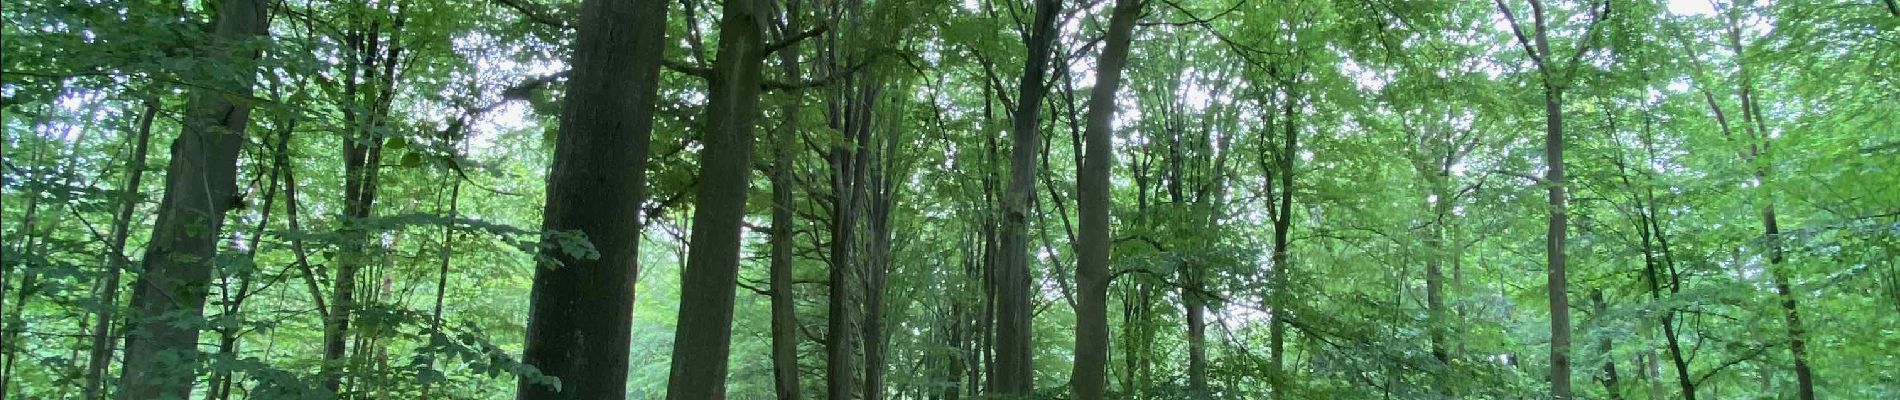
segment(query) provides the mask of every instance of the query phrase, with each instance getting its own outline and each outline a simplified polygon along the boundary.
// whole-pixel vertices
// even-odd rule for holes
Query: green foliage
[[[798,46],[799,78],[768,57],[765,90],[736,303],[728,398],[772,398],[769,172],[788,167],[794,176],[793,295],[804,396],[823,397],[829,267],[873,262],[829,259],[836,202],[831,148],[878,156],[895,189],[882,320],[886,397],[982,396],[996,256],[994,239],[1011,151],[1037,151],[1043,166],[1029,224],[1037,398],[1068,398],[1077,236],[1112,236],[1109,381],[1116,398],[1375,398],[1534,398],[1547,396],[1549,325],[1543,266],[1547,184],[1569,188],[1573,376],[1580,398],[1681,398],[1671,341],[1699,395],[1720,398],[1794,398],[1792,340],[1801,334],[1820,398],[1896,398],[1900,389],[1900,129],[1900,18],[1879,1],[1653,2],[1617,0],[1566,90],[1567,183],[1542,182],[1543,81],[1493,2],[1146,1],[1113,125],[1112,232],[1076,232],[1075,179],[1081,152],[1079,136],[1109,1],[1065,14],[1042,132],[1047,149],[1012,149],[1005,135],[1024,56],[1025,1],[867,2],[853,20],[836,20],[829,2],[806,2],[789,34],[827,27]],[[207,28],[217,2],[6,0],[0,29],[0,337],[6,397],[83,399],[97,321],[109,311],[107,342],[119,348],[134,316],[203,332],[197,356],[169,353],[174,373],[193,375],[198,398],[511,398],[516,384],[561,385],[520,360],[535,269],[599,257],[601,246],[640,246],[627,384],[630,399],[664,396],[677,316],[698,162],[706,80],[720,2],[673,2],[641,216],[641,243],[590,243],[585,232],[539,229],[578,2],[426,0],[274,3],[269,40],[214,44]],[[203,315],[138,316],[128,301],[162,209],[174,149],[193,90],[255,80],[255,92],[214,94],[251,107],[233,201],[218,236]],[[352,236],[364,246],[340,393],[322,388],[324,320]],[[345,218],[348,145],[380,147],[376,210],[367,218]],[[1585,43],[1588,4],[1547,1],[1552,53],[1565,56]],[[385,64],[355,57],[365,40],[402,46],[390,98],[374,99]],[[897,138],[889,154],[846,136],[847,115]],[[840,89],[875,81],[883,91],[863,116]],[[1289,216],[1286,266],[1274,262],[1275,215]],[[132,159],[147,105],[155,107],[147,159]],[[1190,298],[1205,305],[1206,336],[1188,335]],[[259,52],[256,62],[221,62],[209,55],[225,47]],[[1284,361],[1269,355],[1274,323],[1285,324]],[[1797,304],[1805,331],[1790,333],[1784,302]],[[1190,347],[1205,346],[1207,370],[1190,370]],[[1765,235],[1763,211],[1773,207],[1781,233]],[[787,167],[764,155],[783,147],[795,154]],[[101,377],[110,392],[120,367],[109,360]],[[125,248],[112,248],[117,224],[128,225]],[[1190,375],[1204,374],[1209,392],[1195,394]],[[1506,1],[1530,27],[1523,1]],[[778,143],[778,129],[795,129],[795,141]]]

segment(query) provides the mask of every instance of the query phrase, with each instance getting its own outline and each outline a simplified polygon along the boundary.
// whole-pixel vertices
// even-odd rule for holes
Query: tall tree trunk
[[[357,297],[358,275],[371,256],[366,249],[376,235],[365,223],[373,215],[379,191],[384,139],[382,131],[387,121],[397,82],[396,75],[403,51],[401,40],[404,16],[399,5],[390,24],[386,26],[379,15],[351,16],[350,24],[358,24],[342,38],[346,51],[343,118],[348,134],[343,144],[345,178],[344,207],[339,224],[343,239],[338,254],[331,306],[325,328],[325,358],[321,372],[323,388],[340,394],[344,371],[351,363],[348,359],[348,341],[352,314],[359,307]],[[357,18],[371,19],[366,24]],[[381,37],[386,28],[388,38]]]
[[[638,252],[640,207],[645,197],[645,169],[658,85],[658,72],[665,46],[666,0],[585,0],[574,44],[573,71],[568,82],[544,210],[543,233],[580,232],[598,249],[598,257],[571,256],[554,243],[544,243],[540,254],[561,264],[539,264],[534,276],[523,362],[561,381],[558,388],[524,375],[518,382],[517,399],[623,399],[625,395]]]
[[[1038,128],[1043,98],[1049,90],[1046,79],[1051,49],[1058,36],[1054,23],[1061,12],[1060,0],[1036,0],[1034,21],[1026,41],[1028,53],[1012,120],[1011,172],[1005,194],[998,277],[997,364],[995,394],[1006,396],[1028,395],[1034,388],[1032,329],[1031,274],[1028,261],[1027,221],[1030,206],[1036,193],[1035,180],[1037,173],[1036,154],[1042,145]]]
[[[1559,89],[1547,83],[1545,107],[1546,111],[1545,160],[1549,212],[1546,237],[1547,287],[1551,316],[1551,339],[1550,350],[1552,397],[1559,399],[1571,399],[1569,354],[1571,338],[1567,292],[1567,280],[1565,247],[1567,223],[1567,199],[1565,191],[1564,150],[1562,127],[1562,93]],[[1541,29],[1537,41],[1544,42]]]
[[[1107,316],[1107,296],[1110,274],[1109,255],[1112,238],[1110,221],[1111,197],[1109,180],[1114,162],[1112,122],[1123,69],[1126,63],[1133,27],[1141,12],[1140,0],[1117,0],[1111,17],[1104,49],[1097,63],[1097,76],[1089,98],[1083,162],[1078,167],[1077,194],[1079,226],[1076,248],[1077,260],[1076,279],[1079,293],[1076,314],[1074,362],[1072,373],[1072,398],[1079,400],[1101,399],[1106,397],[1109,334]]]
[[[771,256],[769,269],[770,281],[769,286],[771,314],[772,365],[775,391],[779,400],[798,400],[801,396],[798,355],[798,325],[793,287],[795,251],[794,246],[794,193],[795,149],[798,142],[798,123],[803,94],[791,93],[791,98],[781,109],[781,127],[775,138],[773,168],[770,180],[773,203],[770,238]],[[801,74],[799,63],[800,47],[795,43],[777,53],[787,80],[797,81]],[[786,22],[778,28],[781,42],[790,36],[790,28],[798,26],[800,14],[800,0],[789,0],[785,10]]]
[[[229,100],[227,92],[250,93],[253,80],[251,72],[237,74],[234,81],[217,83],[217,88],[193,89],[180,137],[174,141],[164,194],[147,248],[141,273],[135,281],[119,398],[142,399],[169,396],[187,399],[195,379],[199,326],[173,324],[176,315],[201,316],[226,211],[236,202],[236,163],[249,119],[249,107]],[[267,34],[269,0],[232,0],[219,2],[214,33],[215,62],[233,65],[239,71],[250,71],[242,66],[256,57],[256,52],[233,52],[237,43]]]
[[[1806,349],[1806,332],[1800,316],[1797,294],[1793,290],[1784,262],[1785,257],[1781,242],[1773,193],[1764,191],[1761,218],[1764,230],[1764,240],[1770,260],[1768,271],[1783,313],[1794,370],[1797,380],[1797,393],[1800,400],[1811,400],[1815,398],[1813,377]],[[1761,161],[1760,156],[1770,148],[1770,134],[1758,101],[1754,95],[1753,78],[1742,41],[1740,6],[1736,5],[1728,9],[1728,38],[1730,47],[1735,54],[1740,84],[1739,94],[1744,118],[1742,124],[1751,142],[1743,160],[1753,165],[1755,178],[1763,188],[1768,187],[1772,168],[1767,162]]]
[[[1294,162],[1297,158],[1298,140],[1297,106],[1299,97],[1291,82],[1296,76],[1288,80],[1282,118],[1283,135],[1276,174],[1279,181],[1277,206],[1273,208],[1274,244],[1270,259],[1272,267],[1270,281],[1274,314],[1269,328],[1270,374],[1269,379],[1271,390],[1270,395],[1273,400],[1285,399],[1289,379],[1284,368],[1284,356],[1286,320],[1290,318],[1286,305],[1290,300],[1290,234],[1293,211],[1291,201],[1294,190],[1295,168]]]
[[[132,156],[127,162],[125,183],[121,190],[121,199],[115,215],[106,255],[107,271],[101,285],[99,303],[101,308],[94,329],[89,355],[85,387],[85,398],[95,400],[104,398],[103,381],[113,355],[112,329],[118,302],[119,283],[123,269],[130,261],[124,254],[132,220],[139,201],[143,175],[148,153],[152,126],[160,109],[157,99],[147,99],[144,103],[144,110],[140,116]]]
[[[763,64],[764,0],[732,0],[725,3],[720,28],[718,55],[710,79],[699,174],[688,258],[683,272],[679,315],[693,315],[678,322],[668,387],[668,399],[724,399],[732,330],[732,318],[741,244],[741,228],[750,181],[753,125],[758,115],[758,102]]]
[[[892,232],[891,221],[899,183],[904,174],[896,159],[900,141],[899,133],[894,124],[883,127],[883,149],[868,157],[869,167],[867,217],[867,231],[870,235],[866,256],[861,258],[864,265],[864,322],[861,328],[864,345],[864,400],[883,400],[884,388],[883,376],[885,367],[883,321],[883,298],[892,262]],[[861,151],[873,151],[871,146],[863,146]]]
[[[1576,54],[1565,63],[1557,64],[1549,45],[1543,0],[1530,0],[1534,29],[1530,36],[1525,35],[1504,0],[1495,0],[1497,7],[1506,17],[1512,31],[1536,67],[1543,85],[1546,122],[1545,139],[1545,175],[1541,183],[1547,188],[1546,278],[1549,309],[1551,314],[1550,373],[1551,392],[1553,399],[1572,399],[1570,355],[1571,329],[1567,291],[1566,247],[1567,227],[1567,204],[1563,130],[1563,92],[1583,55],[1589,51],[1597,28],[1609,11],[1607,0],[1600,12],[1593,3],[1585,36],[1576,49]]]

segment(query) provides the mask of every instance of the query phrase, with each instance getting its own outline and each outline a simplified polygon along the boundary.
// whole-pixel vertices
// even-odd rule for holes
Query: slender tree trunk
[[[1599,339],[1597,352],[1605,355],[1601,370],[1603,374],[1601,381],[1610,399],[1620,400],[1624,398],[1619,389],[1620,384],[1618,372],[1615,366],[1615,358],[1607,355],[1612,354],[1612,341],[1607,337]],[[1591,299],[1596,317],[1599,321],[1607,320],[1607,306],[1601,289],[1594,289],[1591,294]]]
[[[782,125],[775,138],[771,187],[773,203],[771,236],[770,283],[772,358],[775,390],[779,400],[798,400],[801,396],[798,356],[798,325],[793,287],[795,254],[794,243],[794,193],[795,149],[798,142],[798,118],[803,95],[793,92],[781,111]],[[800,46],[794,44],[778,52],[781,65],[788,80],[798,80],[801,74],[799,63]],[[800,6],[799,0],[790,0],[785,11],[787,22],[781,26],[779,37],[783,40],[791,34],[790,27],[799,26]]]
[[[1764,239],[1769,257],[1768,271],[1783,313],[1797,384],[1798,399],[1811,400],[1815,398],[1813,377],[1806,349],[1806,332],[1801,319],[1797,296],[1794,292],[1784,263],[1785,257],[1782,246],[1773,196],[1771,192],[1760,198],[1765,202],[1761,212],[1764,230]],[[1770,148],[1770,135],[1763,114],[1753,92],[1753,77],[1741,40],[1740,11],[1738,7],[1730,9],[1728,33],[1729,43],[1736,56],[1740,87],[1739,95],[1743,111],[1743,126],[1751,139],[1744,161],[1755,165],[1754,178],[1765,187],[1769,183],[1771,166],[1760,160],[1760,155]]]
[[[679,315],[694,316],[680,320],[676,332],[667,399],[724,399],[732,330],[732,318],[741,243],[741,228],[750,181],[753,125],[758,115],[759,86],[763,67],[763,0],[733,0],[725,3],[720,28],[718,55],[709,82],[709,92],[699,176],[688,259],[682,277]]]
[[[896,129],[887,128],[883,138],[885,145],[882,151],[871,157],[870,179],[867,230],[870,235],[869,248],[862,260],[865,266],[864,322],[861,328],[864,345],[864,400],[882,400],[884,392],[883,376],[885,367],[883,322],[884,318],[883,301],[887,278],[890,271],[892,241],[891,214],[894,207],[898,178],[903,175],[901,169],[895,167],[898,138]]]
[[[1567,292],[1567,280],[1565,247],[1567,224],[1567,199],[1565,191],[1564,150],[1562,127],[1562,92],[1546,83],[1546,114],[1545,157],[1549,212],[1546,237],[1547,285],[1551,316],[1551,337],[1550,352],[1552,395],[1558,399],[1571,399],[1569,355],[1571,338]],[[1539,41],[1544,41],[1540,30]]]
[[[135,281],[119,398],[130,399],[189,396],[200,356],[196,350],[200,327],[172,323],[175,315],[201,316],[226,211],[236,202],[236,163],[249,119],[249,107],[229,100],[226,90],[195,89],[187,105],[187,113],[181,136],[174,141],[164,194],[147,248],[141,273]],[[269,4],[267,0],[235,0],[219,2],[213,39],[219,49],[243,48],[234,44],[266,35]],[[232,64],[239,72],[257,54],[223,51],[215,62]],[[253,78],[249,72],[238,74],[235,81],[218,84],[238,93],[250,93]]]
[[[143,174],[148,154],[152,126],[160,109],[159,103],[154,99],[147,99],[144,103],[144,110],[139,118],[133,153],[127,163],[125,184],[122,188],[119,207],[115,215],[106,255],[107,271],[102,283],[99,303],[101,308],[95,325],[90,348],[85,387],[85,399],[104,399],[104,378],[114,353],[112,327],[118,302],[119,282],[124,268],[130,261],[124,254],[132,220],[138,204],[141,191]]]
[[[517,399],[623,399],[625,395],[635,285],[637,277],[640,207],[645,197],[645,169],[658,85],[658,71],[665,46],[666,0],[585,0],[574,44],[573,71],[569,80],[548,185],[542,232],[579,232],[598,250],[598,257],[569,255],[558,244],[545,243],[541,255],[560,264],[544,263],[536,267],[522,361],[561,381],[558,388],[526,375],[518,381]]]
[[[1291,299],[1289,291],[1291,268],[1289,257],[1290,249],[1290,234],[1293,211],[1291,201],[1294,190],[1295,169],[1298,147],[1297,105],[1299,96],[1289,81],[1282,117],[1283,135],[1276,173],[1279,183],[1276,213],[1273,219],[1274,231],[1274,243],[1271,258],[1272,268],[1270,282],[1275,313],[1269,327],[1270,375],[1271,399],[1276,400],[1285,399],[1289,378],[1284,369],[1284,347],[1287,319],[1291,318],[1285,306]]]
[[[1130,45],[1132,29],[1141,12],[1140,0],[1117,0],[1111,17],[1104,49],[1097,63],[1097,77],[1089,99],[1083,160],[1078,171],[1077,192],[1079,227],[1076,248],[1077,260],[1076,279],[1079,292],[1076,314],[1074,362],[1072,373],[1072,398],[1079,400],[1104,399],[1107,394],[1108,343],[1107,298],[1110,272],[1109,257],[1112,235],[1110,222],[1111,198],[1109,178],[1114,164],[1112,121],[1115,114],[1115,103]]]

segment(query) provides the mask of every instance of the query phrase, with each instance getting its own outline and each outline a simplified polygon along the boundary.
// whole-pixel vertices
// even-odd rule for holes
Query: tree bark
[[[227,99],[226,92],[249,93],[254,79],[248,68],[234,68],[240,72],[233,81],[216,84],[226,90],[208,88],[193,90],[180,138],[174,140],[164,194],[142,264],[143,272],[135,279],[119,398],[130,399],[190,396],[199,357],[197,346],[200,326],[172,324],[176,315],[201,315],[226,211],[236,202],[236,163],[249,119],[249,107]],[[219,3],[214,32],[215,62],[239,66],[258,56],[253,52],[233,52],[234,44],[267,34],[269,0],[233,0]]]
[[[1060,0],[1036,0],[1034,21],[1026,41],[1028,54],[1012,119],[1011,174],[1006,189],[1003,227],[1000,239],[1001,260],[998,277],[997,364],[995,394],[1006,396],[1021,396],[1029,394],[1034,388],[1032,329],[1031,274],[1028,261],[1027,220],[1030,206],[1035,195],[1036,155],[1042,144],[1038,128],[1043,98],[1049,89],[1046,80],[1051,49],[1057,37],[1055,22],[1061,11]]]
[[[696,192],[698,202],[694,209],[691,244],[683,273],[679,314],[694,317],[681,319],[676,329],[667,399],[724,399],[732,330],[732,318],[741,243],[741,228],[750,181],[753,125],[758,115],[758,102],[763,63],[764,0],[732,0],[725,3],[721,21],[718,54],[710,80],[699,176]]]
[[[1112,13],[1104,49],[1097,63],[1097,77],[1089,99],[1083,161],[1078,170],[1077,193],[1079,228],[1076,247],[1077,260],[1076,279],[1079,293],[1076,314],[1074,364],[1072,372],[1072,398],[1079,400],[1101,399],[1106,397],[1109,334],[1107,316],[1107,294],[1110,274],[1109,255],[1112,242],[1110,176],[1114,163],[1112,123],[1123,69],[1127,60],[1133,27],[1141,12],[1140,0],[1117,0]]]
[[[518,381],[518,400],[562,399],[621,399],[625,397],[633,302],[637,277],[640,207],[645,197],[645,168],[665,39],[666,0],[585,0],[574,44],[573,68],[566,93],[544,209],[543,232],[582,232],[600,253],[596,258],[570,256],[555,243],[544,243],[540,255],[559,264],[543,263],[537,267],[532,288],[523,362],[561,381],[557,388],[525,376]]]

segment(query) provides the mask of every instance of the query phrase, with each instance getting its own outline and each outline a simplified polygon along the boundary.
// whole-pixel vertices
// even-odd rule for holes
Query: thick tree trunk
[[[1048,90],[1046,78],[1051,50],[1057,37],[1055,22],[1061,11],[1060,0],[1036,0],[1035,15],[1027,41],[1028,54],[1012,119],[1011,173],[1006,189],[1000,251],[1001,257],[998,274],[997,368],[994,389],[996,395],[1021,396],[1029,394],[1034,388],[1032,329],[1031,274],[1028,260],[1027,223],[1029,208],[1035,194],[1036,154],[1042,145],[1038,128],[1043,98]]]
[[[173,144],[164,194],[142,264],[143,271],[135,281],[119,398],[130,399],[189,396],[199,358],[197,347],[200,327],[173,323],[177,315],[201,316],[226,211],[236,202],[236,161],[249,120],[249,107],[229,100],[226,92],[249,93],[253,79],[250,73],[240,73],[235,81],[216,84],[226,89],[193,89],[181,135]],[[220,2],[214,31],[218,62],[239,65],[245,64],[257,54],[229,52],[236,43],[267,34],[268,0],[233,0]]]
[[[1072,398],[1079,400],[1102,399],[1106,397],[1109,334],[1107,316],[1107,296],[1110,272],[1109,256],[1112,239],[1110,220],[1111,198],[1109,179],[1114,162],[1112,122],[1123,69],[1126,63],[1132,29],[1141,12],[1140,0],[1117,0],[1111,17],[1104,49],[1097,63],[1096,83],[1089,98],[1083,162],[1078,167],[1077,194],[1079,226],[1076,248],[1077,260],[1076,279],[1079,292],[1076,314],[1074,362],[1072,373]]]
[[[764,57],[762,0],[735,0],[726,2],[721,22],[718,54],[710,80],[699,175],[688,259],[683,272],[679,315],[689,315],[678,323],[668,387],[668,399],[724,399],[731,342],[733,310],[741,244],[741,228],[751,176],[751,153]]]
[[[152,126],[160,109],[159,103],[154,99],[148,99],[144,104],[144,110],[139,119],[133,152],[127,163],[126,171],[127,179],[122,189],[119,207],[115,215],[106,255],[107,272],[101,284],[99,303],[101,308],[93,332],[86,375],[85,398],[95,400],[104,398],[103,381],[113,355],[112,327],[118,302],[119,284],[123,269],[130,261],[124,254],[132,220],[137,207],[148,153]]]
[[[570,256],[553,242],[543,246],[542,255],[561,265],[539,264],[534,277],[523,361],[560,380],[559,389],[524,375],[518,382],[517,399],[621,399],[625,396],[639,236],[640,206],[644,201],[645,170],[661,58],[665,46],[666,0],[585,0],[574,46],[573,69],[566,93],[544,209],[543,233],[582,232],[598,251],[598,258]]]

